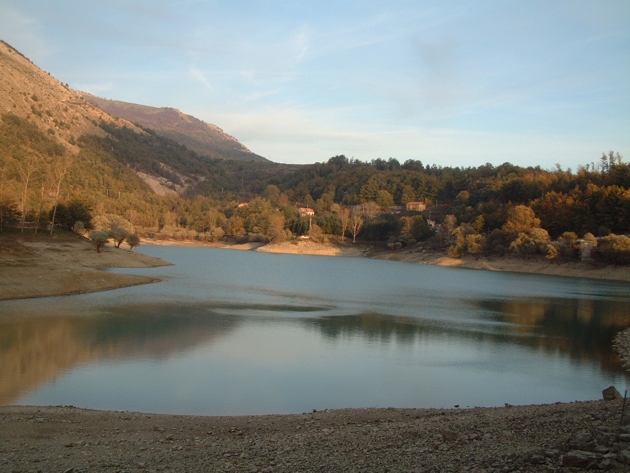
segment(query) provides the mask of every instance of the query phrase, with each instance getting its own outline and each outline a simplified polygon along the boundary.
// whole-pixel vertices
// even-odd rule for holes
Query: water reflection
[[[184,308],[184,316],[180,312],[181,307],[143,305],[132,308],[126,307],[113,308],[108,315],[97,317],[39,317],[0,323],[0,404],[9,404],[21,395],[56,378],[74,366],[99,359],[130,357],[146,357],[163,359],[196,346],[210,343],[234,329],[240,323],[238,318],[222,316],[209,316],[205,307],[191,306]]]
[[[101,359],[144,358],[165,359],[198,346],[208,346],[242,326],[253,323],[292,325],[316,332],[323,338],[333,341],[357,339],[369,343],[390,344],[401,350],[429,339],[447,343],[455,341],[481,346],[485,344],[513,344],[535,351],[542,349],[547,352],[568,355],[571,359],[585,363],[597,363],[604,372],[619,373],[621,369],[618,358],[611,349],[612,337],[628,325],[627,303],[613,300],[536,299],[514,301],[489,300],[469,300],[468,304],[483,314],[479,322],[425,319],[374,313],[309,317],[312,312],[319,314],[326,311],[325,307],[257,304],[162,303],[113,306],[102,309],[99,317],[37,317],[0,323],[0,404],[9,404],[25,393],[53,380],[74,366]],[[299,317],[285,315],[303,314]]]
[[[621,367],[618,357],[612,350],[612,341],[617,333],[630,325],[628,302],[623,300],[597,299],[559,299],[548,298],[510,301],[482,300],[477,302],[478,306],[488,311],[488,319],[508,324],[508,330],[516,343],[541,348],[548,352],[556,352],[569,355],[573,360],[597,360],[602,370],[611,371],[620,371]]]
[[[0,403],[69,404],[97,408],[197,414],[240,414],[302,411],[311,408],[379,406],[438,407],[451,404],[490,405],[591,399],[612,383],[625,383],[625,375],[611,349],[612,336],[630,324],[630,285],[622,283],[439,268],[364,259],[320,258],[207,249],[152,247],[147,251],[176,265],[162,268],[119,270],[164,278],[164,283],[69,297],[0,302]],[[464,400],[460,386],[466,384]]]

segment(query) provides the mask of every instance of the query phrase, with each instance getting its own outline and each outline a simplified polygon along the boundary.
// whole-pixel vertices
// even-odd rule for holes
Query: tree
[[[627,265],[630,264],[630,237],[622,235],[617,235],[611,234],[603,239],[601,247],[601,252],[607,260],[615,264]]]
[[[91,212],[89,208],[85,203],[78,199],[72,199],[67,204],[59,203],[56,208],[56,219],[58,224],[71,231],[78,221],[84,222],[83,223],[85,230],[90,230],[94,228]],[[53,211],[51,208],[50,217],[52,221],[52,215]]]
[[[269,223],[266,234],[267,239],[271,242],[283,242],[286,238],[286,233],[284,229],[285,225],[285,220],[283,214],[279,213],[273,213],[269,218]]]
[[[0,233],[4,231],[4,226],[8,224],[13,224],[17,222],[19,213],[17,209],[17,204],[11,200],[5,199],[0,201]]]
[[[39,169],[40,157],[34,153],[29,153],[27,156],[23,156],[21,160],[15,160],[14,163],[17,173],[22,184],[22,200],[21,207],[22,219],[24,220],[26,216],[27,198],[29,185],[34,175]]]
[[[532,229],[540,227],[540,219],[536,218],[534,211],[530,208],[524,205],[521,205],[510,208],[508,211],[508,219],[502,228],[505,232],[514,234],[530,232]]]
[[[264,193],[263,191],[263,196],[267,198],[272,204],[277,205],[280,199],[280,189],[276,186],[272,184],[271,184],[266,187]]]
[[[102,231],[94,231],[90,233],[89,237],[95,245],[98,253],[100,253],[100,249],[106,244],[110,237],[109,233]]]
[[[140,242],[140,240],[139,236],[135,233],[131,234],[126,237],[126,241],[130,248],[129,249],[130,251],[134,248],[139,246]]]
[[[361,229],[363,226],[364,221],[359,213],[355,213],[353,212],[349,222],[351,231],[353,238],[353,243],[357,242],[356,241],[356,237],[359,233]]]
[[[64,180],[71,163],[70,159],[65,157],[55,161],[52,166],[50,172],[50,178],[52,182],[51,184],[53,189],[53,209],[51,221],[50,234],[52,235],[55,223],[55,221],[57,206],[62,184]]]
[[[345,236],[345,234],[347,230],[350,223],[350,218],[351,214],[350,209],[346,207],[343,207],[339,210],[338,215],[341,222],[341,240],[343,243]]]
[[[383,208],[387,208],[394,205],[394,201],[393,197],[389,191],[385,190],[381,190],[378,192],[377,203]]]
[[[120,248],[120,245],[130,236],[129,232],[115,223],[110,223],[110,227],[108,232],[110,236],[113,240],[116,248]]]
[[[362,212],[367,218],[371,220],[379,214],[381,210],[379,205],[375,202],[374,201],[370,201],[363,204],[362,205]]]

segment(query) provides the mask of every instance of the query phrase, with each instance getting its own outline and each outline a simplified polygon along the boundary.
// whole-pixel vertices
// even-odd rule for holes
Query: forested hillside
[[[630,218],[630,168],[618,153],[608,152],[575,170],[524,168],[507,163],[464,168],[426,164],[418,160],[376,159],[366,163],[339,155],[320,163],[304,166],[278,164],[265,161],[235,161],[204,156],[155,132],[112,117],[79,99],[74,91],[47,75],[3,42],[0,46],[1,104],[7,112],[0,119],[0,231],[10,227],[25,231],[49,231],[59,225],[82,233],[95,228],[101,239],[114,238],[119,245],[123,238],[137,234],[155,238],[284,242],[304,235],[315,241],[348,239],[395,249],[416,246],[447,251],[454,256],[510,253],[557,260],[577,258],[579,248],[594,248],[592,256],[618,264],[630,262]],[[409,202],[421,203],[407,209]]]

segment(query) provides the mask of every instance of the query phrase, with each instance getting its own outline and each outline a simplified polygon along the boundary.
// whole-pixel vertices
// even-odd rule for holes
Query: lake
[[[146,269],[113,270],[117,273],[144,274],[164,279],[160,283],[84,295],[0,302],[0,404],[71,405],[87,408],[185,414],[222,415],[298,413],[329,408],[495,406],[600,399],[602,389],[614,384],[622,395],[629,382],[610,346],[615,333],[630,325],[630,283],[457,269],[359,258],[283,255],[209,248],[144,246],[139,251],[171,261],[175,266]]]

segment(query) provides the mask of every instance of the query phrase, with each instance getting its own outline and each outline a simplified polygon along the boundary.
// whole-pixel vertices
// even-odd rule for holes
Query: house
[[[237,206],[237,208],[241,208],[248,207],[248,203],[239,203]]]
[[[406,210],[409,211],[415,211],[420,212],[425,210],[427,205],[423,202],[408,202],[406,205]]]
[[[307,207],[303,207],[299,208],[299,216],[302,217],[309,216],[313,216],[315,215],[315,211],[311,208]]]

